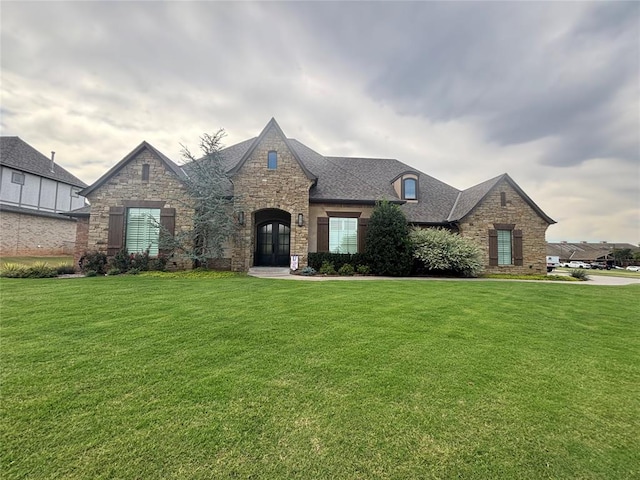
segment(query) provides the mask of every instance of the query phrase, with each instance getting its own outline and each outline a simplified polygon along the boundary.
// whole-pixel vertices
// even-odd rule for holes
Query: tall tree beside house
[[[411,244],[409,238],[409,229],[406,217],[398,205],[383,200],[377,203],[369,220],[365,246],[365,250],[372,272],[377,275],[394,276],[404,276],[410,274],[412,262]]]
[[[200,138],[201,158],[197,158],[186,146],[181,144],[182,149],[183,169],[187,176],[184,181],[185,189],[192,201],[192,230],[164,237],[165,247],[188,257],[198,266],[207,267],[211,260],[223,258],[225,242],[235,233],[236,222],[233,213],[233,200],[230,180],[221,154],[222,140],[226,134],[221,128],[213,134],[203,134]]]

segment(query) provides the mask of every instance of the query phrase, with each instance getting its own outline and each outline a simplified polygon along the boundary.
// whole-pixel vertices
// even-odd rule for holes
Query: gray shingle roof
[[[72,220],[66,213],[57,213],[44,211],[31,208],[21,207],[12,205],[0,204],[0,211],[16,213],[34,216],[43,217],[67,221]]]
[[[51,159],[47,157],[28,144],[17,136],[2,136],[0,139],[0,164],[21,171],[37,175],[79,187],[85,187],[88,185],[70,173],[58,164],[54,162],[53,171],[51,169]]]
[[[458,221],[470,213],[501,180],[507,181],[541,217],[550,223],[556,223],[542,211],[506,173],[461,191],[395,159],[336,157],[323,156],[295,139],[287,139],[275,120],[271,119],[259,136],[222,149],[220,155],[230,177],[238,171],[270,127],[275,127],[282,136],[306,175],[315,181],[309,192],[309,201],[317,203],[371,203],[384,199],[400,204],[409,222],[425,224],[445,224]],[[143,148],[149,148],[181,179],[194,170],[191,164],[179,166],[145,141],[91,186],[79,193],[85,195],[103,183]],[[392,185],[397,178],[406,173],[412,173],[418,176],[418,202],[410,202],[399,198]],[[233,195],[233,186],[230,180],[227,186],[228,195]]]

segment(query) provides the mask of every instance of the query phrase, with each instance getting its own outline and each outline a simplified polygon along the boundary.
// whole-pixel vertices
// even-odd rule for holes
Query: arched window
[[[403,198],[407,200],[417,200],[417,180],[413,178],[404,178],[403,181]]]

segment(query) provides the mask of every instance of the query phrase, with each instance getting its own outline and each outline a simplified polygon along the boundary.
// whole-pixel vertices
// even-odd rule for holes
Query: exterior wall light
[[[238,222],[240,225],[244,225],[245,221],[245,215],[244,211],[240,211],[238,215]]]
[[[299,213],[297,219],[297,224],[300,228],[301,227],[304,225],[304,218],[302,213]]]

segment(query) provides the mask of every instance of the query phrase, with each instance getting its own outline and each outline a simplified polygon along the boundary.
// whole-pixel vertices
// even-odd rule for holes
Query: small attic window
[[[150,165],[148,164],[143,164],[142,167],[142,181],[149,181],[150,171]]]
[[[403,199],[410,200],[417,200],[417,180],[414,178],[405,178],[402,182],[402,195]]]
[[[268,154],[267,168],[271,170],[275,170],[277,167],[277,152],[275,151],[269,151]]]
[[[506,196],[506,192],[500,192],[500,198],[501,206],[506,206],[507,204]]]

